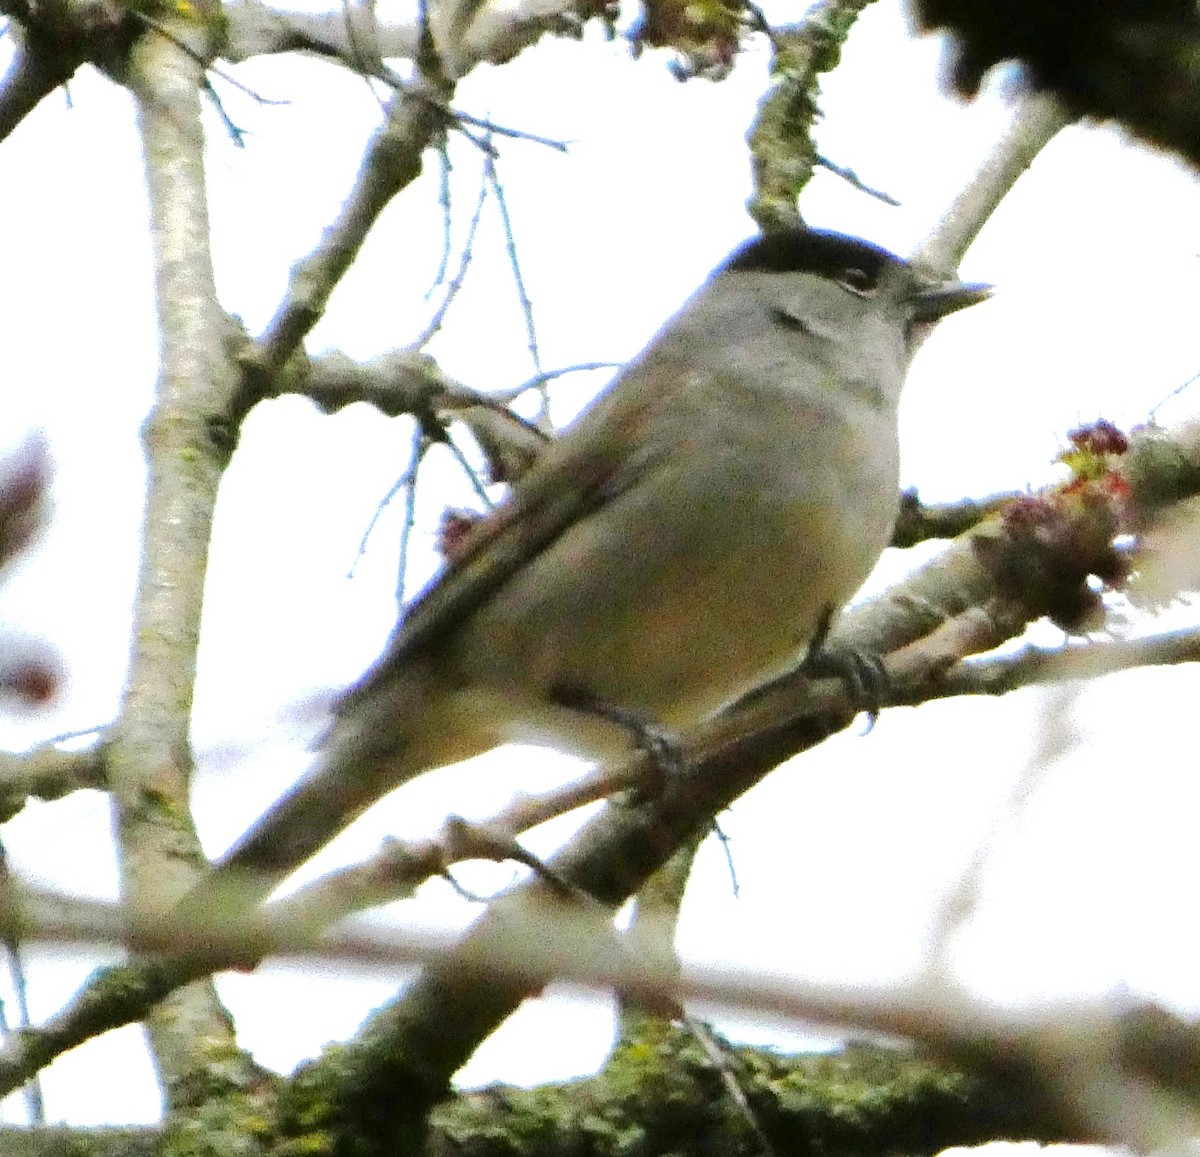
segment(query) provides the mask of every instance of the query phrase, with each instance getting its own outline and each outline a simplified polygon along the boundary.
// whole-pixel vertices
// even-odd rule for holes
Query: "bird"
[[[442,571],[406,610],[377,662],[337,701],[315,765],[216,863],[215,878],[238,877],[254,902],[265,897],[373,802],[419,775],[510,742],[545,744],[602,761],[630,747],[630,719],[682,734],[797,664],[829,618],[854,595],[888,544],[899,502],[898,403],[911,356],[934,323],[987,297],[991,287],[931,276],[867,241],[825,230],[798,227],[760,236],[736,248],[571,427],[549,445],[498,506],[457,538]]]

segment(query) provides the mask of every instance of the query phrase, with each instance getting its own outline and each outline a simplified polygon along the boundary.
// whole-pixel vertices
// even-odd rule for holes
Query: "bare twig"
[[[1200,369],[1172,390],[1148,411],[1148,421],[1154,422],[1158,411],[1168,402],[1178,396],[1200,379]]]
[[[548,383],[560,377],[575,373],[596,371],[594,370],[620,368],[623,363],[616,362],[595,361],[579,363],[568,366],[540,372],[518,386],[490,394],[489,397],[508,404],[532,389],[539,389]]]
[[[413,350],[422,349],[440,329],[450,307],[462,286],[473,255],[473,248],[486,199],[488,188],[487,180],[481,180],[477,201],[472,214],[456,272],[447,285],[443,298],[424,330],[408,347]],[[442,281],[445,271],[445,264],[439,269],[438,284]],[[446,241],[448,258],[449,235],[447,219]],[[448,212],[449,205],[447,200],[446,207]]]
[[[897,207],[902,203],[898,200],[884,191],[876,189],[868,185],[851,169],[837,165],[822,155],[818,155],[815,160],[815,164],[834,174],[859,191],[892,207]]]
[[[415,500],[415,486],[419,467],[430,441],[425,437],[419,424],[414,427],[409,465],[378,502],[360,540],[356,555],[347,576],[353,577],[357,565],[365,553],[368,541],[384,511],[395,496],[403,490],[406,495],[406,517],[401,536],[400,563],[401,587],[406,567],[407,549]]]
[[[448,269],[452,248],[451,183],[452,164],[450,159],[447,135],[443,133],[437,144],[437,150],[439,162],[439,205],[442,211],[442,249],[438,266],[431,285],[425,296],[427,301],[431,298],[436,289],[443,283]]]
[[[496,168],[494,157],[488,156],[485,160],[485,174],[495,197],[501,218],[509,261],[525,325],[528,346],[536,373],[540,375],[542,371],[532,305],[527,293],[518,258],[515,237],[503,187]],[[548,396],[543,387],[540,391],[542,414],[548,406]]]
[[[419,425],[414,429],[409,471],[410,478],[405,495],[404,521],[401,532],[397,570],[397,602],[403,604],[405,593],[411,538],[416,518],[416,485],[419,468],[424,454],[429,443]]]
[[[470,462],[461,448],[449,434],[438,441],[447,447],[466,476],[476,496],[487,510],[495,507],[495,502],[488,493],[477,471]]]

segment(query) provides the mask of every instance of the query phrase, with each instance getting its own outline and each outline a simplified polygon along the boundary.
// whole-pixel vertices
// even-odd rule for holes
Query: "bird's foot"
[[[879,716],[884,692],[888,686],[889,679],[881,658],[875,654],[851,647],[843,646],[832,648],[827,645],[834,612],[829,607],[823,614],[815,634],[810,642],[801,669],[806,676],[813,679],[838,678],[845,683],[856,705],[868,714],[867,733],[873,728]]]

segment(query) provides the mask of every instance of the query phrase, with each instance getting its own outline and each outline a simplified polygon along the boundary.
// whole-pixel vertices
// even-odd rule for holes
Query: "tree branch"
[[[137,103],[149,195],[161,344],[161,364],[155,405],[143,432],[149,475],[129,676],[122,711],[106,746],[109,783],[116,805],[123,887],[133,906],[156,905],[187,890],[206,861],[190,820],[189,784],[193,768],[189,728],[205,575],[217,487],[231,448],[218,440],[216,417],[226,408],[237,379],[222,342],[228,323],[218,304],[211,261],[200,104],[207,25],[174,20],[171,38],[148,31],[130,53],[128,81]],[[180,995],[148,1024],[156,1061],[170,1088],[196,1065],[193,1050],[224,1038],[232,1045],[229,1020],[209,984]],[[192,51],[181,50],[174,38],[187,41]],[[210,8],[207,17],[214,22],[220,12]]]
[[[839,680],[811,681],[801,670],[753,694],[684,742],[687,771],[674,778],[660,798],[638,805],[609,805],[549,864],[553,872],[572,887],[614,907],[637,891],[680,845],[774,767],[847,725],[863,706]],[[831,635],[830,645],[882,656],[889,678],[879,702],[911,703],[940,695],[957,680],[974,678],[960,660],[1019,634],[1027,619],[1042,612],[1024,609],[1009,596],[997,600],[994,572],[981,563],[977,542],[996,538],[996,526],[984,523],[892,589],[844,613]],[[423,1057],[414,1096],[426,1106],[471,1052],[545,976],[531,976],[527,985],[472,985],[459,958],[431,971],[367,1031],[375,1047],[387,1040],[388,1069],[367,1079],[411,1085],[415,1075],[402,1071],[412,1057]],[[244,943],[236,957],[210,952],[132,967],[99,979],[52,1024],[54,1048],[70,1048],[96,1032],[136,1019],[174,987],[254,954]],[[1142,430],[1123,459],[1138,510],[1151,511],[1200,492],[1200,424],[1197,420],[1169,434],[1157,429]],[[381,888],[401,889],[439,869],[440,859],[426,850],[403,849],[389,864],[368,864],[366,892],[377,902]],[[464,944],[467,961],[485,958],[514,904],[519,909],[542,886],[536,882],[493,906]],[[583,781],[584,793],[572,795],[572,806],[645,781],[646,757],[640,756]],[[291,906],[288,920],[299,928],[317,926],[330,917],[330,900],[313,889],[313,912]],[[539,823],[537,807],[514,808],[513,823]],[[351,885],[337,896],[338,915],[359,902]],[[0,1067],[19,1083],[29,1074],[26,1066]],[[1015,540],[1006,547],[1019,555],[1023,545]],[[104,998],[105,984],[121,996]],[[383,881],[369,872],[384,867]],[[964,692],[978,693],[980,687],[963,685]]]
[[[242,354],[246,381],[232,411],[237,422],[251,406],[274,390],[273,380],[323,314],[333,290],[352,263],[375,221],[395,196],[420,174],[424,149],[431,143],[445,120],[440,105],[449,95],[449,86],[430,87],[430,82],[421,79],[412,90],[394,94],[384,123],[374,136],[357,178],[336,221],[326,229],[317,248],[294,267],[285,298],[260,340]]]
[[[997,143],[975,176],[960,193],[927,238],[918,247],[911,257],[913,263],[939,276],[949,276],[955,273],[963,256],[994,211],[1041,151],[1074,118],[1051,96],[1033,94],[1025,97],[1017,107],[1006,133]]]
[[[811,129],[818,115],[817,96],[820,75],[835,68],[840,59],[841,48],[860,12],[871,0],[821,0],[800,23],[772,31],[771,85],[759,102],[757,114],[747,138],[750,148],[754,191],[747,205],[748,212],[764,232],[792,226],[800,222],[796,201],[821,160],[811,138]]]
[[[106,788],[107,784],[106,754],[101,746],[81,751],[65,751],[56,746],[48,745],[20,755],[0,753],[0,823],[6,822],[23,809],[28,799],[55,800],[78,790]]]

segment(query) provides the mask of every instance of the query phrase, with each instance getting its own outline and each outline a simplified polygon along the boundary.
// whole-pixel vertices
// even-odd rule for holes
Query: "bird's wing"
[[[627,369],[604,396],[559,439],[551,444],[498,508],[472,526],[456,548],[451,564],[410,606],[380,660],[348,694],[347,703],[368,692],[391,671],[469,616],[517,571],[551,545],[568,528],[630,485],[652,466],[662,447],[647,444],[643,433],[655,414],[672,400],[689,378],[689,368],[658,359],[640,363]],[[632,374],[640,379],[635,389],[623,388]]]

